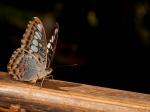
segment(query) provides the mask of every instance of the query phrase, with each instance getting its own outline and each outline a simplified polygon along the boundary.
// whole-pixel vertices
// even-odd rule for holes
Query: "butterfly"
[[[51,64],[54,57],[56,46],[58,38],[58,34],[59,26],[57,22],[52,25],[49,33],[50,35],[50,39],[48,40],[46,39],[46,35],[45,30],[43,24],[39,18],[37,17],[33,17],[33,18],[28,24],[25,32],[23,36],[23,39],[21,39],[21,44],[20,48],[17,48],[13,53],[7,66],[8,73],[11,75],[14,80],[25,81],[36,83],[37,80],[42,79],[43,79],[50,74],[51,74],[52,71]]]

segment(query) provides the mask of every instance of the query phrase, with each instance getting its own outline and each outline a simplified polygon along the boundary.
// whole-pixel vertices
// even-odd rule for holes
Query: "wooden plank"
[[[0,107],[6,108],[10,109],[10,104],[18,105],[27,110],[31,110],[37,112],[50,111],[54,110],[58,112],[150,112],[150,95],[146,94],[139,93],[113,89],[107,88],[88,85],[63,81],[55,80],[46,80],[44,83],[42,88],[39,87],[40,83],[39,81],[36,85],[15,81],[11,81],[13,80],[8,78],[8,74],[4,72],[0,72]]]

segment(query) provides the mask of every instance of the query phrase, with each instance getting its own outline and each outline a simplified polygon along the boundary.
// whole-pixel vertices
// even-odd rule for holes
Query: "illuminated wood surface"
[[[112,89],[101,87],[87,85],[83,84],[54,80],[45,81],[42,88],[39,87],[40,83],[40,82],[35,85],[16,81],[12,81],[14,80],[8,78],[8,74],[4,72],[0,72],[0,112],[18,112],[12,109],[13,108],[18,108],[26,110],[28,110],[28,112],[78,112],[150,112],[150,95],[146,94],[139,93],[120,90]]]

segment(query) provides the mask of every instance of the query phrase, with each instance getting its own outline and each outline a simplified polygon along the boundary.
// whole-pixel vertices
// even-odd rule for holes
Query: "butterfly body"
[[[9,62],[7,66],[8,70],[8,72],[12,77],[13,75],[13,79],[21,81],[26,81],[35,82],[39,79],[42,79],[52,72],[52,68],[50,67],[49,67],[52,61],[53,56],[55,51],[58,35],[58,24],[54,24],[54,25],[51,30],[51,37],[49,41],[47,43],[47,41],[44,28],[42,22],[36,17],[34,17],[33,21],[30,21],[27,27],[25,34],[24,33],[23,38],[21,41],[21,47],[15,50],[11,57]],[[49,59],[49,64],[48,62]]]

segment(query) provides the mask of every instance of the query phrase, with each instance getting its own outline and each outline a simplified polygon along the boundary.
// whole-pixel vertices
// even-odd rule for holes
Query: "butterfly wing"
[[[35,81],[38,79],[40,79],[47,75],[46,71],[45,70],[47,63],[47,44],[45,32],[43,25],[39,18],[35,17],[34,17],[32,21],[30,21],[25,32],[21,41],[21,47],[14,51],[7,66],[8,70],[8,73],[12,75],[14,79],[22,81]]]
[[[45,70],[44,68],[35,57],[35,56],[30,53],[25,51],[24,49],[18,48],[18,49],[14,51],[7,67],[8,69],[8,73],[12,75],[15,80],[26,81],[33,81],[31,82],[35,81],[35,83],[37,79],[40,79],[47,75]]]
[[[47,52],[46,54],[47,46],[46,47],[47,43],[45,31],[42,23],[38,17],[34,17],[32,21],[30,21],[23,36],[23,39],[21,41],[21,48],[26,50],[28,52],[32,54],[39,60],[42,65],[46,68],[47,60]]]
[[[47,54],[48,54],[47,58],[48,64],[47,62],[47,67],[45,68],[49,69],[53,60],[54,56],[57,43],[58,37],[58,33],[59,27],[58,23],[54,23],[50,29],[50,33],[48,34],[49,36],[50,37],[46,40],[48,40],[47,43],[48,41],[47,48]]]

